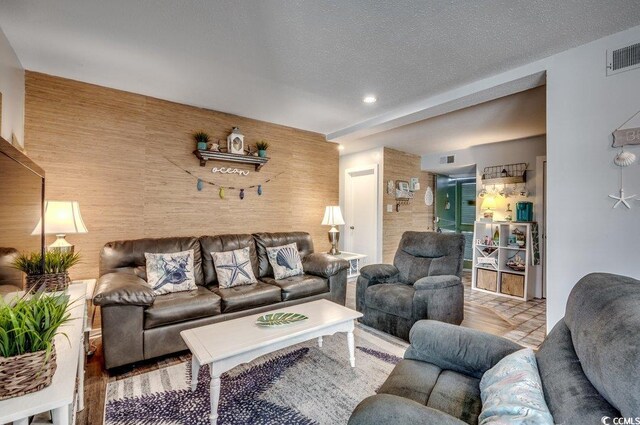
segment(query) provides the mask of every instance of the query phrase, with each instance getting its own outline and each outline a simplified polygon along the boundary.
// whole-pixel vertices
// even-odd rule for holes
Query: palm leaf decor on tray
[[[301,321],[307,320],[309,318],[303,314],[295,313],[276,312],[276,313],[265,314],[265,315],[259,317],[256,322],[258,326],[280,326],[290,324]]]

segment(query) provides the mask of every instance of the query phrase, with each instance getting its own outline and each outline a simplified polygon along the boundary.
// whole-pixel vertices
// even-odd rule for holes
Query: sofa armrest
[[[394,283],[398,281],[399,271],[395,266],[388,264],[373,264],[365,266],[360,269],[360,276],[369,281],[369,284],[386,283]]]
[[[102,307],[112,305],[127,305],[150,306],[154,303],[156,295],[143,279],[133,274],[113,272],[105,274],[98,279],[96,292],[93,299],[94,304]]]
[[[507,339],[475,330],[431,320],[420,320],[410,330],[410,340],[411,344],[405,353],[404,358],[431,363],[443,369],[456,371],[477,378],[481,378],[483,374],[505,356],[521,349],[521,346]]]
[[[358,404],[348,421],[348,425],[397,425],[401,424],[424,425],[465,425],[465,422],[438,410],[431,408],[412,400],[395,395],[385,394],[379,394],[367,398]]]
[[[328,278],[337,274],[341,271],[349,268],[349,264],[346,260],[324,253],[311,253],[304,258],[302,262],[304,272],[308,274],[319,276],[326,278]]]
[[[429,290],[442,289],[453,286],[461,284],[461,280],[458,276],[450,275],[442,275],[440,276],[428,276],[420,279],[416,281],[413,285],[415,290]]]

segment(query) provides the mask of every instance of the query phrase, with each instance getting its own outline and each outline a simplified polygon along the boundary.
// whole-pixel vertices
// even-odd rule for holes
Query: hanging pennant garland
[[[245,195],[245,189],[250,189],[257,188],[257,193],[259,196],[263,194],[263,188],[262,186],[274,180],[285,172],[281,172],[259,184],[243,187],[245,188],[238,188],[231,186],[224,186],[211,181],[205,180],[198,177],[190,171],[183,168],[171,160],[165,157],[166,160],[181,170],[193,177],[197,180],[196,186],[198,191],[202,191],[204,183],[214,186],[219,187],[219,192],[218,192],[220,199],[225,199],[225,190],[238,190],[240,200],[244,199]]]

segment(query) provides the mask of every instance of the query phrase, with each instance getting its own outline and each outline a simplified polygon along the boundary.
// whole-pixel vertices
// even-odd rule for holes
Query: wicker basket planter
[[[35,287],[36,289],[43,288],[47,292],[63,291],[68,287],[70,280],[68,272],[62,272],[64,273],[35,275],[26,275],[26,292],[31,291]]]
[[[56,369],[56,352],[54,347],[47,362],[45,362],[46,355],[46,351],[40,351],[33,353],[26,353],[21,355],[10,357],[0,357],[0,400],[19,396],[40,390],[50,385]]]

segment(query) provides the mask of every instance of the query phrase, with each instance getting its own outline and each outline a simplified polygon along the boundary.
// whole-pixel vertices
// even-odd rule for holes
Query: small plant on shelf
[[[263,140],[256,143],[256,148],[258,151],[258,156],[261,157],[266,157],[266,152],[269,146],[269,144]]]
[[[207,150],[210,139],[210,136],[206,133],[203,131],[199,131],[193,134],[193,138],[197,144],[197,149],[200,150]]]

